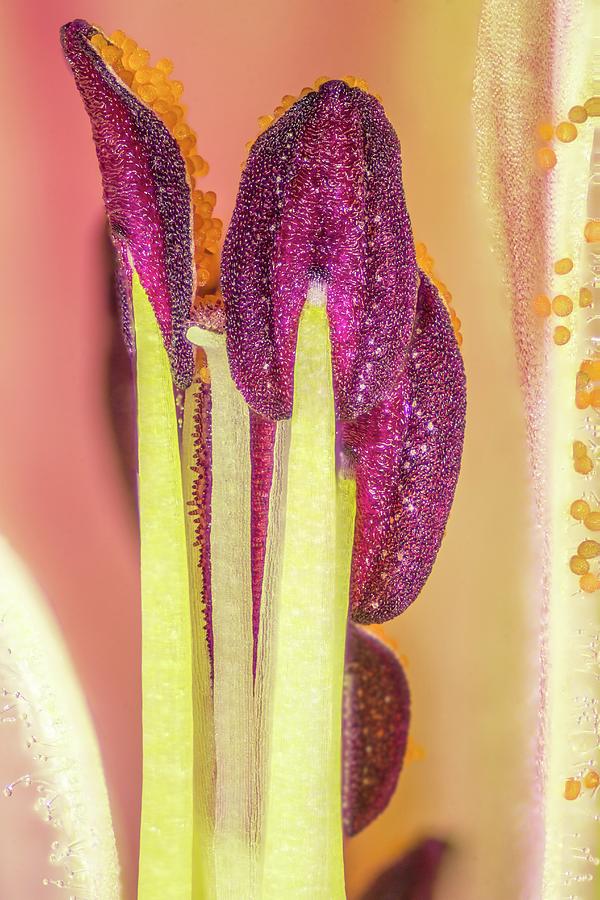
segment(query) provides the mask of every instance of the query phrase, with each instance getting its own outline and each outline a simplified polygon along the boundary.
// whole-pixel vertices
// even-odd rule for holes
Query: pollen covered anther
[[[141,100],[150,106],[162,120],[177,142],[185,162],[192,193],[194,224],[194,250],[198,288],[197,302],[203,306],[203,295],[209,283],[207,276],[206,256],[218,253],[223,224],[221,220],[212,217],[212,208],[204,202],[203,192],[195,187],[196,179],[205,177],[209,170],[208,164],[196,151],[197,135],[185,120],[185,112],[180,102],[184,87],[182,82],[169,79],[174,67],[172,61],[166,58],[159,59],[155,65],[151,66],[149,52],[132,43],[127,45],[130,49],[128,56],[123,47],[124,43],[131,40],[120,30],[113,33],[107,42],[98,40],[102,35],[96,35],[96,44],[101,44],[100,51],[103,58],[128,85]],[[128,75],[132,70],[134,74],[133,81]],[[212,287],[217,283],[213,280]]]

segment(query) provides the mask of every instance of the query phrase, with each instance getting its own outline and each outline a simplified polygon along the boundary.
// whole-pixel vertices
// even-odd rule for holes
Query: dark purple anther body
[[[226,308],[227,344],[232,376],[251,408],[269,419],[287,418],[292,414],[294,365],[298,320],[311,283],[318,280],[326,287],[338,432],[338,458],[349,462],[357,482],[357,517],[352,570],[351,611],[355,620],[366,623],[393,618],[416,598],[432,567],[448,517],[460,466],[465,414],[465,383],[461,357],[447,313],[435,287],[417,271],[411,230],[402,187],[399,141],[379,102],[367,93],[333,80],[300,100],[256,141],[250,153],[223,252],[222,282]]]
[[[293,401],[293,371],[298,320],[311,280],[326,283],[337,415],[343,419],[353,419],[390,395],[411,335],[416,300],[417,274],[412,235],[402,187],[399,142],[377,99],[340,81],[331,81],[298,102],[254,143],[241,183],[236,206],[223,251],[222,283],[226,306],[228,352],[233,377],[250,406],[270,419],[289,418]]]
[[[60,30],[63,49],[90,118],[103,184],[105,204],[112,232],[120,254],[129,253],[154,310],[172,366],[174,380],[180,388],[188,387],[193,377],[193,350],[186,338],[186,333],[194,291],[191,200],[191,193],[182,156],[176,141],[155,113],[138,99],[117,77],[89,41],[97,30],[84,21],[75,19]],[[126,309],[124,319],[128,322],[129,314]]]

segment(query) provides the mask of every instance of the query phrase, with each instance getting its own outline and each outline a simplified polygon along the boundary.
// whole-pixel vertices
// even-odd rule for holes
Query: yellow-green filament
[[[194,772],[193,748],[192,647],[185,514],[177,424],[170,367],[156,320],[145,291],[134,271],[133,296],[137,358],[139,490],[141,547],[142,603],[143,779],[138,900],[187,900],[192,897],[192,872]]]
[[[237,900],[254,897],[255,853],[253,814],[256,804],[254,793],[254,732],[252,662],[253,639],[250,546],[250,449],[248,408],[233,382],[229,371],[224,336],[194,328],[189,336],[203,347],[206,352],[211,381],[212,488],[211,499],[211,585],[214,646],[214,715],[216,770],[214,853],[216,896],[221,900]]]
[[[306,897],[312,900],[334,900],[345,897],[341,829],[341,707],[348,596],[349,532],[347,514],[339,514],[344,523],[338,562],[336,531],[338,526],[338,490],[348,500],[352,490],[337,483],[335,461],[335,419],[328,321],[324,306],[307,303],[300,318],[295,369],[294,402],[289,449],[285,525],[281,586],[274,615],[276,650],[273,661],[273,688],[270,750],[267,763],[264,838],[264,862],[261,899],[278,900],[285,897]]]

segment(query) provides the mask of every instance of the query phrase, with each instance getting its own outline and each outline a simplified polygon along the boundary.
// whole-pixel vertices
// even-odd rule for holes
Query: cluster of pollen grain
[[[573,466],[575,471],[579,474],[583,475],[587,475],[591,473],[594,467],[593,461],[589,455],[588,448],[584,442],[579,440],[574,440],[572,446]]]
[[[463,338],[460,330],[461,322],[454,309],[452,303],[452,295],[448,288],[434,272],[434,260],[429,254],[426,246],[422,241],[415,243],[415,250],[417,265],[429,278],[436,287],[449,314],[452,326],[458,345],[461,346],[463,342]]]
[[[597,411],[600,410],[600,369],[600,358],[594,359],[587,358],[581,361],[576,377],[575,392],[575,405],[580,410],[591,408]],[[590,561],[600,556],[600,543],[592,539],[586,539],[579,544],[576,554],[570,558],[569,565],[571,572],[579,577],[579,587],[585,593],[593,593],[600,589],[600,581],[596,574],[590,571]],[[572,502],[569,510],[572,518],[583,525],[590,532],[600,532],[600,509],[594,509],[584,497],[579,497]],[[582,440],[574,440],[572,446],[573,464],[576,472],[585,476],[591,474],[594,468],[594,462],[590,457],[588,448]],[[585,306],[589,305],[586,300]]]
[[[578,545],[576,554],[571,557],[569,564],[571,572],[579,578],[579,587],[585,593],[593,593],[600,588],[600,582],[595,574],[590,571],[590,560],[596,559],[600,553],[600,543],[592,539],[586,539]],[[571,509],[578,503],[585,503],[585,501],[575,501]],[[596,517],[600,517],[599,513],[593,513]]]
[[[540,121],[536,127],[536,136],[539,142],[536,148],[536,160],[538,165],[542,170],[549,171],[557,164],[557,157],[555,149],[550,145],[554,139],[561,144],[570,144],[577,138],[579,133],[578,126],[584,125],[589,118],[600,116],[600,97],[589,97],[583,105],[574,105],[568,112],[567,119],[561,121],[555,125],[547,121]]]
[[[596,359],[584,359],[581,363],[576,376],[575,404],[578,409],[584,410],[590,407],[596,410],[600,410],[600,363],[600,358]]]
[[[582,790],[586,790],[594,794],[600,785],[600,774],[594,769],[590,769],[580,777],[570,777],[566,779],[563,791],[563,796],[568,800],[575,800],[582,795]]]
[[[283,96],[280,103],[274,110],[272,114],[263,115],[258,118],[259,131],[255,138],[247,142],[245,146],[246,154],[249,153],[256,139],[284,114],[292,106],[299,100],[311,93],[318,91],[321,86],[332,79],[327,76],[323,76],[316,79],[311,87],[304,87],[300,92],[298,96],[288,95]],[[381,96],[370,91],[368,85],[363,79],[353,76],[345,76],[339,80],[346,83],[349,87],[358,88],[366,93],[372,93],[381,103]],[[242,165],[242,169],[245,165],[245,159]]]
[[[576,730],[571,736],[571,744],[574,751],[587,757],[579,762],[573,761],[573,768],[563,783],[563,796],[567,801],[579,800],[585,803],[585,798],[593,799],[600,785],[600,768],[594,755],[600,746],[600,701],[591,691],[583,689],[572,697],[572,712],[575,718]],[[578,667],[575,671],[596,681],[600,676],[600,633],[593,624],[577,630]],[[600,544],[593,540],[585,540],[578,549],[578,555],[572,559],[580,561],[573,566],[582,572],[590,562],[600,556]],[[595,866],[600,865],[600,860],[594,860],[581,857]],[[587,507],[579,501],[581,507],[578,511],[578,516]],[[594,821],[600,821],[594,813]],[[590,574],[590,580],[596,577]]]
[[[562,318],[566,318],[572,314],[575,308],[574,300],[566,294],[561,293],[556,295],[552,300],[546,294],[541,293],[533,297],[532,306],[534,314],[542,319],[548,318],[552,315]],[[553,337],[554,343],[558,346],[563,346],[568,343],[571,337],[572,328],[560,323],[554,328]],[[555,261],[553,268],[555,274],[561,276],[569,275],[573,269],[573,260],[569,257],[564,257]],[[580,288],[578,304],[580,309],[590,307],[592,303],[592,294],[590,289],[584,286]]]
[[[223,227],[222,220],[212,217],[216,201],[216,194],[211,191],[203,191],[197,188],[196,181],[207,175],[209,168],[205,159],[198,154],[196,134],[186,121],[186,108],[181,102],[184,84],[171,78],[173,63],[168,58],[161,58],[152,66],[149,52],[141,47],[121,30],[117,30],[107,38],[98,31],[91,37],[90,42],[98,52],[103,60],[140,100],[153,110],[169,130],[178,145],[184,160],[192,193],[194,243],[197,289],[196,301],[197,305],[218,306],[223,302],[218,288],[219,272],[219,253]]]

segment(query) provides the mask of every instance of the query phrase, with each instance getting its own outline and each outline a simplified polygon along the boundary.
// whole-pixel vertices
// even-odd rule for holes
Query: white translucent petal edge
[[[24,786],[31,790],[35,806],[53,828],[49,832],[50,846],[46,884],[67,889],[74,900],[118,900],[121,896],[119,868],[110,808],[100,753],[90,716],[73,667],[44,597],[21,561],[4,538],[0,537],[0,686],[14,706],[17,720],[12,727],[22,727],[18,737],[30,744],[31,770],[22,774],[20,783],[4,787],[5,797]],[[9,739],[8,731],[2,731],[3,742]]]

